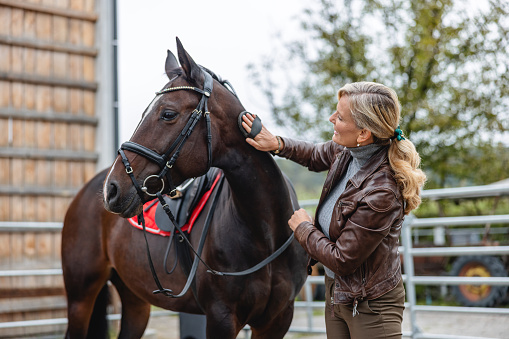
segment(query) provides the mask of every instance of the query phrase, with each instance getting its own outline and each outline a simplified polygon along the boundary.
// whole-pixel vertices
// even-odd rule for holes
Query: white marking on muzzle
[[[117,162],[118,158],[119,157],[117,157],[114,162],[110,169],[106,178],[103,185],[103,199],[107,204],[108,189],[110,177],[113,170]]]

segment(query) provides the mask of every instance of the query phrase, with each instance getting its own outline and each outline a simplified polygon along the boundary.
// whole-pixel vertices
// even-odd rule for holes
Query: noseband
[[[213,78],[208,72],[203,71],[204,81],[203,90],[197,87],[187,86],[170,87],[156,92],[156,96],[171,92],[182,90],[188,90],[200,93],[202,96],[198,105],[193,111],[185,126],[171,145],[166,152],[162,155],[144,146],[131,141],[124,142],[118,150],[127,173],[130,177],[140,197],[143,202],[143,193],[155,197],[159,192],[161,195],[165,187],[163,178],[166,177],[168,182],[170,191],[169,195],[173,197],[177,192],[169,171],[175,163],[186,141],[203,115],[205,116],[207,128],[207,138],[208,158],[207,171],[211,166],[212,155],[211,146],[212,137],[211,132],[210,113],[208,110],[208,101],[213,89]],[[141,187],[134,177],[133,170],[125,153],[124,150],[128,150],[144,157],[154,162],[161,168],[161,172],[157,176],[156,174],[146,177]],[[150,180],[161,180],[161,188],[158,192],[150,193],[147,186]]]

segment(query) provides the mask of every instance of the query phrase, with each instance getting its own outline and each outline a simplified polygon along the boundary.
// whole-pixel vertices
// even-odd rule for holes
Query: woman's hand
[[[302,208],[298,210],[294,212],[294,213],[288,222],[289,225],[293,232],[297,228],[299,224],[305,221],[313,222],[313,220],[306,210]]]
[[[256,135],[254,139],[250,138],[246,138],[246,142],[258,150],[263,151],[273,151],[278,150],[278,148],[282,149],[282,144],[280,148],[277,138],[271,132],[267,130],[262,123],[262,129],[259,134]],[[256,115],[252,115],[250,113],[244,115],[242,125],[245,130],[250,133],[253,122]]]

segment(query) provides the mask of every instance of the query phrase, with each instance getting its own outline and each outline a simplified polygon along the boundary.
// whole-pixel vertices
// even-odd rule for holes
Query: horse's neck
[[[232,199],[235,209],[241,218],[245,220],[253,221],[253,225],[258,225],[262,224],[271,225],[282,223],[286,223],[292,213],[291,200],[283,175],[269,154],[249,149],[247,152],[234,152],[228,160],[221,166],[228,181],[232,194]],[[282,225],[277,225],[278,229]]]

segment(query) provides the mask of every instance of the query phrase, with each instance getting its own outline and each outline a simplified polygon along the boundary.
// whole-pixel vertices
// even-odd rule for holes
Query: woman
[[[263,127],[259,134],[245,141],[260,151],[269,151],[296,162],[313,171],[329,170],[322,192],[314,221],[304,209],[297,210],[288,222],[298,240],[311,257],[310,265],[320,262],[325,266],[326,304],[326,329],[328,338],[400,338],[405,295],[402,279],[400,257],[398,252],[399,238],[404,216],[420,205],[420,190],[426,179],[425,174],[419,169],[420,159],[412,142],[405,138],[399,126],[400,114],[399,102],[396,94],[392,89],[377,83],[362,82],[344,85],[339,91],[337,109],[329,118],[334,128],[334,133],[331,141],[317,144],[275,136]],[[249,133],[255,117],[248,114],[243,117],[243,127]]]

